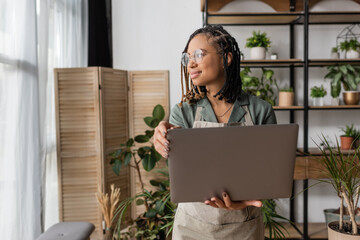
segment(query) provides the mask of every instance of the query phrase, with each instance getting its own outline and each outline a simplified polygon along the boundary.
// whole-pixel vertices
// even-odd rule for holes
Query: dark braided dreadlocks
[[[225,73],[225,82],[222,87],[214,96],[221,100],[225,98],[228,103],[233,103],[241,95],[242,84],[240,76],[240,51],[236,40],[220,25],[209,25],[195,31],[190,37],[183,52],[186,53],[190,42],[194,37],[200,34],[207,36],[211,44],[217,49],[218,53],[222,55],[223,62]],[[205,86],[194,86],[189,76],[187,69],[187,66],[181,66],[182,99],[180,105],[184,102],[188,101],[190,104],[194,103],[205,96],[206,90]],[[232,63],[228,66],[228,53],[232,53]],[[185,94],[184,91],[184,81],[185,83]]]

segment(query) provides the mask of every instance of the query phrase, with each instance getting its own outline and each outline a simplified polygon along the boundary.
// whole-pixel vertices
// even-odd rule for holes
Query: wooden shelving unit
[[[203,12],[203,24],[220,24],[226,26],[245,26],[268,25],[281,25],[289,27],[290,50],[289,59],[269,60],[262,60],[258,61],[244,59],[241,63],[241,67],[262,68],[260,67],[273,68],[289,68],[290,72],[289,77],[290,86],[295,87],[295,68],[303,68],[304,72],[303,79],[296,79],[296,81],[301,81],[304,89],[302,93],[304,100],[303,106],[298,106],[284,107],[274,106],[273,109],[277,111],[289,111],[289,122],[293,123],[295,120],[295,112],[299,111],[303,111],[303,128],[304,148],[300,151],[296,160],[295,173],[294,180],[303,180],[303,188],[308,189],[308,179],[325,178],[318,172],[321,167],[316,159],[320,157],[320,153],[313,149],[308,148],[309,114],[312,111],[327,110],[360,110],[360,105],[321,106],[323,107],[309,106],[309,68],[324,67],[339,64],[345,64],[360,65],[360,59],[309,59],[309,26],[313,24],[315,25],[330,24],[347,24],[360,23],[360,11],[342,11],[312,12],[308,10],[321,0],[303,0],[299,1],[281,0],[259,0],[271,6],[276,11],[266,13],[262,12],[248,13],[243,12],[223,13],[217,12],[224,6],[234,0],[201,0],[201,8]],[[304,224],[296,224],[298,232],[294,226],[287,225],[289,239],[327,239],[327,231],[324,223],[308,223],[308,214],[307,210],[308,202],[308,192],[304,190],[303,199],[303,203],[304,209],[303,214]],[[295,52],[295,26],[303,25],[303,59],[296,59]],[[290,198],[290,219],[295,222],[294,200]],[[352,0],[356,2],[360,4],[360,0]]]

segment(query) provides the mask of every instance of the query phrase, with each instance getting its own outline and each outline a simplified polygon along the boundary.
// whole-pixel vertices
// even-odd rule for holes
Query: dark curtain
[[[89,20],[89,33],[88,66],[95,66],[112,67],[112,43],[111,20],[111,0],[88,0]]]

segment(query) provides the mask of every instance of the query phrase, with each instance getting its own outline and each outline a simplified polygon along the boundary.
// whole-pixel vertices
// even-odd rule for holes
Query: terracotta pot
[[[258,60],[265,59],[266,55],[266,49],[263,47],[252,47],[250,50],[250,59],[254,60]]]
[[[358,91],[346,91],[344,92],[343,93],[343,98],[346,105],[357,105],[359,103],[360,97],[360,92]]]
[[[340,223],[337,221],[335,222],[331,222],[328,226],[328,240],[360,240],[360,235],[352,235],[338,232],[330,228],[330,226],[337,225]]]
[[[349,150],[353,148],[354,147],[353,145],[354,137],[340,136],[341,144],[341,149],[344,150]]]
[[[294,104],[294,92],[281,92],[280,90],[279,95],[279,106],[283,106],[284,107],[289,106],[293,106]]]

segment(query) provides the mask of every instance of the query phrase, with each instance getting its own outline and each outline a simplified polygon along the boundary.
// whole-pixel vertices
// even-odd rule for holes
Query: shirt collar
[[[238,122],[242,121],[241,120],[244,116],[246,112],[241,106],[245,105],[249,105],[249,101],[248,94],[242,91],[242,92],[239,98],[235,100],[233,108],[229,119],[229,123]],[[218,122],[214,112],[210,103],[207,97],[205,95],[205,97],[201,99],[197,102],[197,106],[202,108],[201,112],[200,112],[204,121],[213,122]]]

